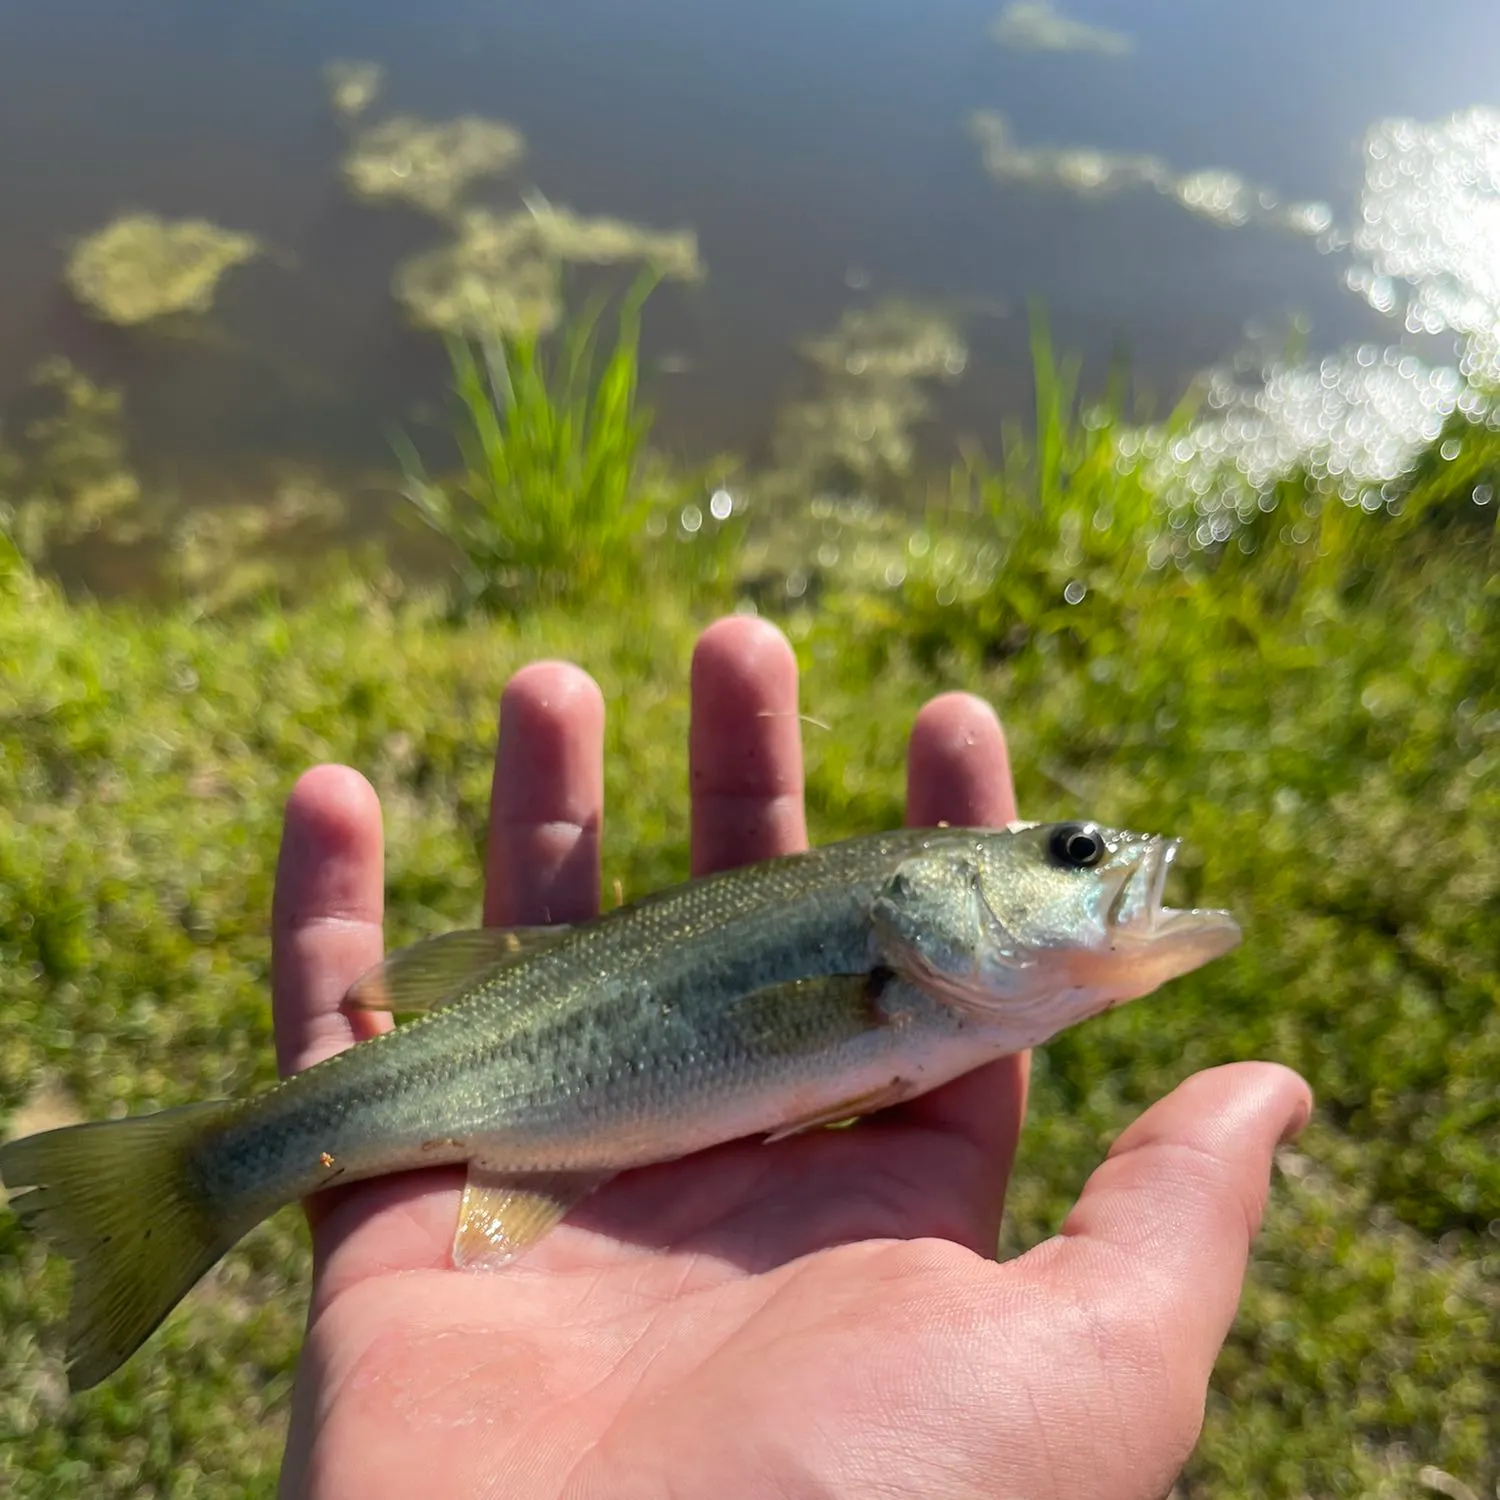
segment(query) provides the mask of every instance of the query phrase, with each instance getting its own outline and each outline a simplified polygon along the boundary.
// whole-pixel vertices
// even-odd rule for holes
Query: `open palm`
[[[992,1260],[1005,1185],[1024,1111],[1026,1060],[1012,1057],[844,1132],[817,1132],[770,1146],[748,1141],[619,1177],[502,1273],[455,1272],[448,1262],[463,1174],[442,1170],[362,1183],[312,1201],[316,1283],[282,1483],[284,1496],[629,1497],[978,1496],[1154,1497],[1165,1493],[1196,1439],[1210,1368],[1233,1316],[1277,1141],[1306,1118],[1306,1086],[1282,1068],[1245,1063],[1192,1077],[1124,1134],[1056,1238],[1004,1266]],[[576,668],[549,662],[520,672],[505,692],[492,807],[486,919],[498,923],[576,920],[597,909],[603,707],[596,687]],[[275,903],[276,1027],[282,1071],[297,1071],[351,1043],[371,1021],[338,1008],[347,985],[381,956],[382,849],[379,807],[369,785],[346,768],[321,767],[302,778],[290,801]],[[795,664],[782,637],[757,621],[727,620],[705,633],[694,659],[691,740],[694,866],[699,872],[782,853],[805,844]],[[908,821],[995,824],[1014,816],[1005,745],[995,716],[978,700],[953,694],[928,704],[912,730]]]

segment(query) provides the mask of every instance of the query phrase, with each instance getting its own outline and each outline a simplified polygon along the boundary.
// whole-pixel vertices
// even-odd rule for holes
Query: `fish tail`
[[[64,1127],[0,1145],[0,1172],[9,1193],[9,1206],[25,1226],[47,1239],[71,1264],[73,1279],[67,1334],[69,1386],[74,1392],[97,1384],[125,1362],[245,1228],[205,1200],[194,1169],[194,1149],[205,1130],[235,1108],[226,1102],[189,1105],[143,1116]]]

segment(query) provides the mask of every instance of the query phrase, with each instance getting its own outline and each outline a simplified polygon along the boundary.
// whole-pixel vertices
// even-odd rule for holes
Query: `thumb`
[[[1261,1225],[1275,1147],[1301,1130],[1311,1113],[1311,1092],[1302,1078],[1282,1066],[1244,1062],[1195,1074],[1126,1129],[1090,1180],[1058,1235],[1012,1263],[1011,1269],[1077,1309],[1082,1320],[1107,1340],[1110,1363],[1144,1378],[1140,1385],[1155,1391],[1155,1421],[1172,1431],[1183,1459],[1196,1441],[1211,1370],[1236,1313],[1253,1238]]]

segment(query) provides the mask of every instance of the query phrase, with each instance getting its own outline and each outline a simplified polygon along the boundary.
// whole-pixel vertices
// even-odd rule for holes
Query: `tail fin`
[[[69,1126],[0,1145],[0,1171],[9,1193],[9,1206],[27,1228],[37,1231],[72,1263],[73,1281],[68,1326],[69,1385],[75,1391],[93,1386],[110,1374],[136,1350],[198,1280],[237,1239],[244,1226],[232,1224],[203,1199],[190,1165],[191,1149],[206,1128],[234,1107],[217,1101],[107,1122]]]

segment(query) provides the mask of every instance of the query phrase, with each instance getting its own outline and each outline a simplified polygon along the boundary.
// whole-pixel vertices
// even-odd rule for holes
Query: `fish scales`
[[[454,1265],[504,1264],[614,1173],[748,1136],[769,1139],[889,1107],[1154,989],[1228,951],[1240,934],[1227,912],[1170,910],[1161,900],[1176,841],[1081,823],[876,834],[705,878],[657,894],[573,928],[449,933],[394,954],[350,990],[347,1004],[416,1015],[398,1028],[347,1049],[258,1096],[70,1127],[0,1144],[0,1172],[22,1224],[48,1238],[74,1268],[68,1335],[70,1387],[93,1386],[125,1361],[201,1275],[251,1227],[283,1204],[340,1183],[437,1163],[467,1162],[468,1177],[453,1243]]]
[[[754,1084],[768,1071],[794,1083],[796,1066],[824,1067],[829,1044],[878,1047],[869,1019],[808,1006],[802,1033],[760,1029],[747,1047],[755,1010],[729,1002],[768,986],[814,976],[864,972],[872,965],[868,905],[903,853],[928,841],[931,833],[909,832],[832,846],[816,860],[793,856],[675,887],[573,930],[558,946],[476,983],[459,1004],[416,1019],[284,1082],[274,1094],[249,1101],[203,1142],[200,1183],[210,1199],[284,1202],[288,1180],[303,1192],[398,1161],[415,1166],[465,1160],[481,1138],[518,1170],[543,1170],[597,1164],[623,1165],[656,1142],[630,1133],[631,1121],[656,1120],[665,1104],[691,1134],[690,1106]]]

